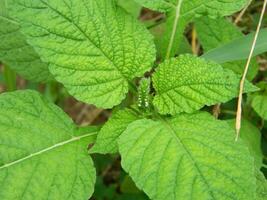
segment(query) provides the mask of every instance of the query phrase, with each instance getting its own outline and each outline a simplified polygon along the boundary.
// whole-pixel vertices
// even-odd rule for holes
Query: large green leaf
[[[52,76],[48,69],[48,65],[40,60],[38,55],[31,46],[27,43],[25,38],[20,32],[20,28],[19,24],[15,21],[9,18],[8,15],[5,3],[6,3],[6,0],[0,0],[0,8],[1,6],[0,15],[0,60],[14,70],[23,77],[30,80],[38,82],[46,82],[51,80]]]
[[[152,65],[155,59],[155,50],[152,38],[144,26],[118,6],[114,0],[78,0],[74,2],[70,0],[22,0],[10,0],[12,5],[10,8],[14,17],[20,22],[22,29],[28,40],[46,62],[50,63],[49,68],[51,72],[59,82],[63,83],[69,92],[79,100],[105,108],[110,108],[120,103],[128,91],[128,82],[131,82],[133,78],[143,75]]]
[[[161,114],[175,114],[183,112],[191,113],[201,108],[205,105],[212,105],[219,103],[226,102],[235,97],[238,96],[238,92],[240,77],[230,70],[222,68],[220,65],[213,62],[209,62],[191,55],[182,55],[177,58],[170,59],[161,64],[153,76],[153,84],[157,93],[153,102]],[[246,92],[255,91],[256,87],[247,82],[245,89]]]
[[[252,33],[247,35],[231,41],[224,45],[209,51],[202,56],[204,58],[215,61],[219,63],[223,63],[233,61],[245,59],[247,59],[250,52],[251,47],[254,37],[255,33]],[[262,29],[261,29],[258,37],[255,49],[253,53],[253,57],[254,56],[267,52],[267,29],[266,28]]]
[[[119,149],[122,156],[122,166],[128,172],[139,188],[144,190],[152,200],[174,200],[181,199],[185,200],[193,199],[204,200],[211,199],[215,200],[234,199],[250,200],[255,199],[256,191],[256,180],[254,174],[254,161],[250,154],[248,149],[242,141],[234,142],[235,133],[231,127],[226,122],[215,120],[212,116],[207,113],[199,113],[195,114],[183,114],[171,119],[156,121],[145,119],[137,121],[129,125],[127,129],[121,136],[119,140]]]
[[[212,49],[222,46],[235,39],[239,38],[243,36],[242,32],[233,24],[231,22],[224,18],[215,19],[211,19],[206,17],[204,18],[205,17],[198,19],[195,23],[198,37],[205,52],[206,52]],[[223,64],[222,66],[231,70],[239,74],[243,74],[245,65],[246,64],[246,60],[240,61],[228,62]],[[248,80],[252,80],[255,76],[257,73],[259,67],[257,63],[256,58],[255,58],[251,60],[251,65],[249,69],[248,74],[247,76]]]
[[[88,143],[93,142],[96,132],[96,128],[90,128],[86,132],[78,130],[68,116],[60,109],[42,97],[37,92],[31,91],[19,91],[11,93],[5,93],[0,95],[0,179],[1,186],[0,191],[0,200],[41,200],[45,199],[56,200],[66,199],[75,200],[87,200],[93,192],[95,180],[95,171],[92,161],[87,152],[87,147]]]
[[[129,124],[141,118],[138,115],[135,111],[128,109],[124,109],[126,110],[121,110],[115,113],[111,117],[107,123],[103,126],[99,133],[97,137],[97,139],[93,147],[90,151],[92,153],[100,153],[104,154],[109,153],[115,153],[119,150],[118,149],[117,141],[119,137],[126,129]]]
[[[255,94],[257,95],[253,95],[252,104],[251,104],[253,108],[259,116],[263,118],[265,120],[267,120],[267,94]]]

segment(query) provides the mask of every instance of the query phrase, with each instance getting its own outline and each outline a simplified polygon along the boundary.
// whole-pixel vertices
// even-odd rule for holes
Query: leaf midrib
[[[210,186],[205,178],[205,177],[200,169],[198,165],[189,151],[186,147],[182,142],[176,133],[175,129],[172,126],[168,121],[162,118],[161,117],[161,122],[169,129],[171,134],[176,141],[181,145],[185,152],[187,154],[193,165],[198,172],[201,178],[204,182],[212,199],[216,200],[215,196],[214,196],[213,192],[210,188]]]
[[[62,141],[49,147],[47,147],[37,152],[33,153],[29,155],[14,161],[8,163],[1,166],[0,165],[0,170],[7,168],[20,163],[27,160],[39,155],[46,153],[55,149],[63,146],[80,140],[88,137],[97,135],[97,132],[95,132],[91,133],[85,134],[81,136],[73,137],[72,138],[68,140]]]
[[[128,83],[128,80],[126,76],[119,70],[118,66],[115,65],[112,60],[108,57],[104,51],[95,44],[79,26],[63,14],[57,10],[47,3],[42,0],[39,0],[46,6],[47,6],[48,9],[50,9],[56,13],[61,17],[62,17],[69,22],[74,25],[83,36],[91,43],[96,47],[103,56],[104,57],[108,60],[111,64],[126,82]]]

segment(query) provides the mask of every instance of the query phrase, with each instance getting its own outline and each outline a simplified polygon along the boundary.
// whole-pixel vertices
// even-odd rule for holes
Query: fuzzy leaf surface
[[[107,123],[103,126],[98,135],[97,138],[96,142],[93,147],[90,151],[92,153],[99,153],[103,154],[112,153],[117,153],[118,151],[118,147],[117,142],[119,137],[126,129],[129,124],[141,118],[134,112],[135,111],[128,109],[124,109],[126,110],[121,110],[115,113],[111,117]]]
[[[207,105],[208,106],[218,103],[226,102],[239,95],[238,92],[240,77],[230,70],[222,68],[219,64],[212,62],[190,55],[181,55],[180,57],[167,60],[160,65],[153,76],[153,84],[156,91],[156,95],[153,102],[154,104],[161,114],[175,114],[183,112],[191,113]],[[258,89],[247,81],[246,81],[245,92],[254,91]]]
[[[153,200],[175,200],[180,199],[187,200],[191,199],[208,200],[241,199],[248,200],[255,199],[256,191],[256,179],[254,175],[254,161],[250,154],[248,149],[244,143],[240,140],[236,143],[234,141],[235,133],[231,127],[226,122],[215,120],[209,113],[196,113],[194,114],[183,114],[171,119],[164,119],[160,121],[154,121],[146,119],[136,121],[129,125],[125,132],[120,136],[119,143],[119,149],[122,156],[122,166],[129,174],[139,188],[144,190],[147,195]]]
[[[71,95],[84,102],[93,104],[99,107],[106,108],[110,108],[120,103],[124,98],[128,90],[128,83],[136,77],[141,76],[150,69],[155,59],[155,49],[152,38],[143,25],[137,22],[137,20],[117,5],[114,0],[79,0],[74,2],[71,0],[10,0],[12,6],[10,9],[13,15],[21,24],[23,33],[26,35],[27,39],[45,61],[50,63],[49,68],[51,72],[59,82],[63,83]]]
[[[87,200],[93,192],[96,175],[92,161],[87,152],[87,146],[92,140],[97,131],[93,128],[89,129],[85,132],[77,129],[69,117],[60,109],[45,99],[38,93],[28,90],[1,94],[0,99],[0,179],[1,186],[0,191],[0,199],[5,200],[31,200],[35,199],[42,200],[46,199],[51,200],[61,199],[80,200]]]
[[[37,82],[46,82],[52,80],[52,76],[49,71],[46,63],[42,62],[39,56],[30,45],[26,42],[26,38],[20,32],[20,27],[18,23],[10,18],[9,19],[8,13],[6,7],[6,0],[0,0],[0,7],[1,5],[0,15],[0,59],[3,63],[7,65],[23,77],[29,80]]]

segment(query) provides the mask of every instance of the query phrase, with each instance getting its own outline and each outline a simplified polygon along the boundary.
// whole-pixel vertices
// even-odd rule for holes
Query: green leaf
[[[218,103],[223,103],[228,101],[237,96],[238,96],[238,91],[240,79],[235,73],[227,69],[223,69],[220,65],[213,62],[209,62],[191,55],[182,55],[180,56],[166,61],[160,65],[153,76],[153,84],[156,91],[156,95],[153,102],[154,104],[161,114],[175,114],[183,112],[191,113],[207,105],[209,106]],[[257,90],[255,86],[247,82],[245,88],[245,92],[248,92]]]
[[[251,48],[252,43],[255,33],[252,33],[245,36],[243,36],[217,48],[211,50],[202,56],[202,57],[206,59],[215,61],[219,63],[223,63],[233,61],[247,59]],[[261,29],[258,37],[255,49],[253,55],[254,56],[267,52],[267,29],[265,28]]]
[[[247,4],[251,0],[238,0],[240,1],[232,0],[223,1],[221,0],[214,0],[210,1],[202,0],[193,0],[189,1],[181,0],[135,0],[142,5],[151,9],[156,10],[162,12],[167,12],[167,20],[166,24],[168,28],[167,29],[159,43],[161,47],[161,53],[165,59],[175,55],[177,49],[180,45],[182,38],[183,32],[187,24],[195,18],[203,16],[208,16],[213,18],[225,16],[230,15],[235,12],[239,10]]]
[[[23,32],[32,46],[38,51],[44,61],[50,63],[49,68],[51,72],[59,82],[63,83],[71,95],[84,102],[93,104],[99,107],[110,108],[118,104],[124,99],[128,89],[128,84],[136,77],[141,76],[150,69],[155,59],[155,50],[152,38],[144,26],[118,6],[114,0],[79,0],[74,2],[70,0],[45,1],[41,0],[24,0],[22,4],[20,0],[11,0],[12,4],[11,10],[13,15],[20,22]]]
[[[125,10],[136,18],[138,18],[140,14],[141,10],[142,7],[133,0],[117,0],[117,4],[121,7],[125,9]]]
[[[233,24],[231,22],[224,18],[214,19],[210,19],[206,17],[204,17],[195,21],[196,28],[198,36],[198,37],[205,52],[206,52],[217,47],[222,46],[235,39],[239,38],[243,36],[242,32]],[[222,66],[229,69],[239,74],[243,74],[244,69],[246,62],[246,60],[240,61],[228,62],[223,64]],[[249,69],[248,74],[247,76],[248,80],[252,80],[256,75],[258,71],[259,66],[258,66],[256,58],[255,58],[251,60],[251,65]]]
[[[253,95],[252,104],[251,102],[252,107],[260,117],[261,117],[265,120],[267,120],[267,94],[256,94],[258,95]]]
[[[119,143],[119,149],[122,156],[122,166],[131,176],[139,188],[144,190],[147,195],[153,200],[161,200],[165,199],[172,200],[182,199],[185,200],[194,199],[203,200],[212,199],[216,200],[231,199],[237,199],[248,200],[255,199],[256,187],[256,180],[254,174],[254,160],[250,155],[246,146],[241,140],[234,142],[235,133],[231,127],[226,122],[215,120],[212,116],[207,113],[199,113],[195,114],[183,114],[174,118],[158,121],[154,121],[146,119],[139,120],[129,125],[126,131],[120,136]]]
[[[213,0],[209,1],[205,0],[190,0],[192,1],[185,0],[135,0],[135,1],[148,8],[162,12],[166,12],[175,11],[176,8],[179,2],[180,1],[182,1],[182,9],[181,16],[195,16],[197,17],[205,15],[216,16],[224,16],[231,15],[231,14],[240,10],[250,1],[248,0]]]
[[[23,77],[29,80],[37,82],[46,82],[52,80],[53,78],[48,69],[48,65],[40,60],[38,55],[31,46],[27,43],[25,38],[20,32],[20,27],[18,23],[8,17],[7,9],[5,4],[6,0],[0,0],[0,8],[1,6],[0,15],[0,59],[3,63],[7,65]]]
[[[255,166],[256,166],[258,170],[262,167],[263,154],[261,148],[261,133],[259,129],[250,122],[244,119],[243,118],[241,125],[240,136],[241,138],[248,147],[252,156],[254,157],[255,162]],[[231,120],[228,120],[229,125],[234,129],[235,125],[235,119]]]
[[[257,200],[266,200],[267,198],[267,181],[265,177],[261,171],[259,169],[256,173],[257,183]]]
[[[90,151],[90,153],[99,153],[103,154],[112,153],[116,153],[118,152],[118,148],[117,141],[119,137],[126,129],[129,124],[139,119],[140,119],[139,115],[134,111],[130,109],[125,109],[117,112],[113,114],[107,123],[103,126],[98,135],[97,138],[96,142],[93,147]]]
[[[60,109],[45,99],[38,93],[28,90],[1,94],[0,99],[0,178],[1,185],[0,194],[0,199],[7,200],[59,199],[82,200],[87,200],[92,194],[94,187],[96,173],[92,161],[87,152],[87,145],[92,142],[96,133],[96,128],[89,129],[85,132],[77,129],[69,117]]]

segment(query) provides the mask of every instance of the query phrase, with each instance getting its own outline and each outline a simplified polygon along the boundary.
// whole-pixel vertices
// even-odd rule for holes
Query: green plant
[[[235,133],[233,120],[217,120],[209,112],[209,106],[226,103],[238,96],[239,87],[244,61],[220,60],[220,65],[210,56],[208,60],[189,54],[179,54],[178,47],[182,43],[184,28],[190,23],[194,23],[201,43],[205,52],[244,36],[236,27],[224,18],[240,10],[248,4],[249,0],[209,0],[137,0],[126,6],[123,1],[105,0],[0,0],[0,60],[23,77],[38,82],[47,82],[55,80],[63,84],[69,93],[80,101],[106,109],[113,109],[113,114],[106,124],[101,127],[79,127],[59,108],[37,92],[30,90],[9,92],[0,94],[0,200],[23,200],[42,199],[65,200],[86,200],[92,195],[96,179],[96,173],[90,154],[95,153],[105,154],[120,153],[122,160],[122,167],[130,176],[138,188],[142,190],[153,200],[200,199],[231,199],[250,200],[267,198],[267,183],[261,170],[263,164],[263,154],[260,147],[261,133],[250,121],[242,120],[241,139],[235,142]],[[142,6],[164,13],[167,19],[161,24],[164,28],[155,45],[151,34],[141,22],[135,19]],[[256,86],[246,80],[244,91],[249,94],[246,104],[252,107],[260,117],[266,120],[266,81]],[[255,58],[248,79],[253,80],[257,73],[258,65]],[[88,144],[95,144],[88,152]],[[129,5],[134,7],[131,13]]]

